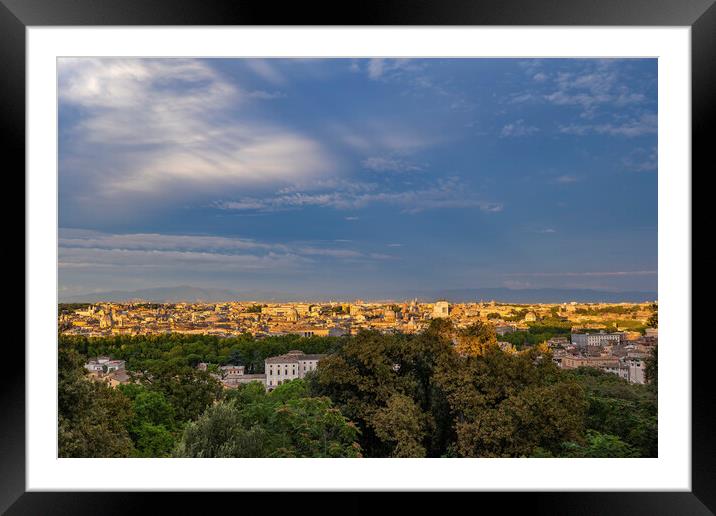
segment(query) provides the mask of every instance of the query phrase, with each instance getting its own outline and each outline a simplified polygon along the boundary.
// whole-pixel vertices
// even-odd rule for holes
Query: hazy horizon
[[[59,58],[59,298],[108,291],[131,291],[192,285],[196,288],[321,295],[356,291],[355,299],[372,293],[472,289],[552,289],[650,293],[657,291],[657,59],[177,59]]]
[[[351,302],[359,299],[365,302],[403,302],[408,300],[417,299],[422,302],[433,302],[439,300],[447,300],[454,303],[485,302],[560,304],[572,302],[587,303],[644,303],[657,300],[657,293],[649,291],[602,291],[587,289],[512,289],[505,287],[488,287],[469,289],[457,289],[437,291],[407,291],[391,295],[387,293],[363,295],[346,293],[324,294],[288,293],[249,291],[234,291],[227,289],[215,289],[183,285],[179,286],[138,289],[134,291],[105,291],[58,298],[59,303],[98,302],[127,302],[137,300],[168,303],[175,302],[227,302],[231,301],[246,302]]]

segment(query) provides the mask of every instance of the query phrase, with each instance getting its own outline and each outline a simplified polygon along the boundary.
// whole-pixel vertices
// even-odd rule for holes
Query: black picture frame
[[[28,26],[147,25],[418,25],[691,26],[692,120],[692,171],[700,169],[703,176],[714,167],[708,161],[712,144],[708,129],[713,125],[716,97],[716,0],[486,0],[405,0],[371,1],[352,4],[288,3],[277,8],[273,3],[249,0],[228,2],[183,0],[0,0],[0,123],[5,162],[16,162],[12,175],[25,168],[25,31]],[[517,505],[527,504],[531,513],[566,514],[713,514],[716,508],[716,450],[710,418],[715,409],[708,346],[692,346],[692,492],[531,493],[478,494],[481,500],[498,502],[507,513]],[[5,363],[2,378],[0,433],[0,510],[12,514],[128,514],[145,511],[149,499],[162,502],[163,512],[186,511],[186,494],[94,493],[25,493],[25,354],[22,347],[5,341]],[[374,498],[380,495],[351,493],[339,512],[366,512],[382,502]],[[241,494],[243,507],[260,506],[258,495]],[[207,496],[233,496],[202,493],[203,501],[221,511],[222,499],[209,502]],[[423,495],[412,494],[411,501],[425,507]]]

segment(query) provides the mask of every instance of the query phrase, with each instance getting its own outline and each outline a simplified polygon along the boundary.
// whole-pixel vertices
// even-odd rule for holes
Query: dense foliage
[[[640,456],[655,457],[658,452],[657,427],[657,399],[655,391],[648,385],[630,384],[614,375],[590,368],[581,368],[565,374],[573,377],[583,387],[588,405],[585,423],[587,428],[600,433],[615,436],[628,445]]]
[[[639,305],[610,305],[608,306],[590,306],[583,308],[576,308],[574,313],[582,315],[593,315],[595,316],[611,314],[624,315],[636,315],[641,309]]]
[[[187,426],[173,454],[180,457],[360,457],[360,447],[356,440],[358,432],[356,426],[347,420],[333,405],[330,399],[323,397],[310,397],[302,380],[294,380],[266,393],[262,385],[257,383],[249,384],[229,392],[225,401],[211,407],[196,421]]]
[[[408,456],[419,457],[462,456],[466,457],[527,456],[540,447],[559,453],[562,443],[581,440],[584,430],[586,404],[583,391],[575,380],[564,377],[545,353],[536,348],[527,353],[511,354],[499,350],[492,327],[479,325],[460,331],[455,330],[448,321],[435,321],[427,331],[418,336],[384,335],[373,332],[361,333],[331,356],[323,360],[311,384],[314,392],[330,397],[361,430],[361,444],[367,456]]]
[[[128,431],[128,425],[131,418],[131,405],[125,396],[104,384],[86,381],[84,374],[82,358],[74,351],[60,349],[58,363],[59,368],[58,379],[58,444],[60,457],[118,457],[129,456],[134,449]]]
[[[353,337],[329,338],[292,336],[261,339],[178,335],[96,338],[60,337],[60,456],[315,457],[615,457],[657,456],[656,361],[647,370],[652,385],[632,385],[616,376],[593,369],[563,370],[556,367],[546,346],[522,344],[524,351],[501,351],[492,325],[480,323],[459,331],[447,320],[438,318],[423,334],[405,335],[365,331]],[[225,391],[209,373],[195,369],[198,362],[244,364],[250,371],[263,371],[263,358],[292,350],[328,354],[305,380],[293,380],[268,393],[258,382]],[[115,389],[88,380],[81,365],[85,358],[102,354],[125,359],[134,382]],[[536,335],[565,330],[551,323],[534,324]]]
[[[341,337],[311,337],[307,338],[291,335],[268,337],[258,340],[247,334],[239,337],[222,338],[208,335],[190,335],[173,333],[165,335],[127,336],[119,336],[96,338],[60,335],[60,344],[71,348],[85,356],[109,355],[115,358],[126,360],[128,369],[139,371],[156,367],[194,367],[200,362],[224,365],[230,363],[245,366],[247,374],[263,373],[265,358],[282,354],[294,349],[301,350],[307,353],[329,353],[340,345]]]
[[[519,350],[529,346],[534,346],[546,341],[554,337],[569,336],[572,328],[572,323],[558,319],[544,319],[538,323],[532,323],[528,324],[528,330],[507,333],[499,337],[500,341],[508,342],[514,346]]]
[[[91,306],[91,303],[60,303],[58,306],[58,314],[69,314],[74,312],[78,310],[84,310]]]

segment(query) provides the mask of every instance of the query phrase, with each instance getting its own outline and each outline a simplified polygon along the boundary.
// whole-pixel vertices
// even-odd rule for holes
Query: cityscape
[[[658,457],[658,165],[657,146],[657,59],[405,58],[58,58],[58,194],[57,305],[58,457],[115,458],[640,458]]]
[[[493,325],[500,350],[513,353],[530,345],[529,334],[534,327],[548,336],[542,343],[550,350],[553,362],[563,369],[590,367],[614,374],[632,383],[646,384],[646,361],[659,342],[655,317],[656,303],[634,304],[578,304],[573,302],[561,304],[518,305],[490,302],[452,305],[448,302],[420,303],[416,300],[402,303],[368,303],[358,300],[351,303],[285,303],[263,304],[258,302],[194,303],[160,304],[156,303],[100,304],[74,309],[62,308],[59,320],[60,331],[64,334],[97,337],[117,335],[157,335],[175,333],[191,335],[213,335],[219,337],[235,337],[247,334],[258,338],[271,336],[336,337],[355,335],[362,331],[378,331],[384,333],[423,333],[434,319],[449,319],[457,329],[467,328],[476,323]],[[214,376],[226,389],[257,381],[270,390],[285,381],[303,377],[315,369],[323,354],[306,355],[301,351],[292,351],[287,354],[266,358],[263,374],[246,374],[242,364],[219,364]],[[130,382],[123,362],[100,356],[84,365],[97,380],[109,382],[113,386]],[[273,364],[278,372],[285,371],[281,378],[273,376]],[[196,367],[206,371],[209,364],[201,362]]]

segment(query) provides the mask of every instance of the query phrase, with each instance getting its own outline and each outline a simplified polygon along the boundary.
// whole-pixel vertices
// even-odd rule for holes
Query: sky
[[[58,61],[59,107],[59,295],[183,285],[244,291],[356,297],[414,290],[496,287],[521,288],[584,288],[613,291],[657,289],[657,60],[651,59],[173,59],[63,58]]]

